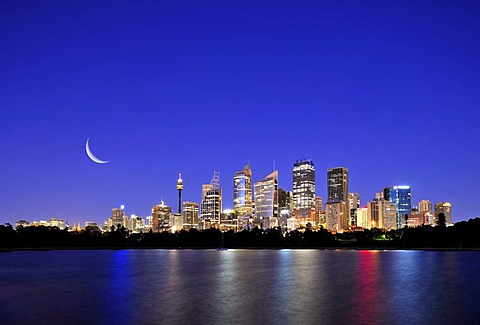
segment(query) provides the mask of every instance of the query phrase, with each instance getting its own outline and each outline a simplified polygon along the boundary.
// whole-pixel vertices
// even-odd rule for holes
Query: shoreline
[[[338,250],[347,251],[398,251],[402,250],[415,251],[480,251],[480,248],[422,248],[400,247],[237,247],[233,248],[225,247],[229,250],[321,250],[334,251]],[[0,253],[16,252],[21,251],[51,251],[56,250],[60,251],[87,250],[155,250],[153,249],[162,250],[215,250],[219,247],[37,247],[35,248],[29,247],[23,248],[0,248]]]

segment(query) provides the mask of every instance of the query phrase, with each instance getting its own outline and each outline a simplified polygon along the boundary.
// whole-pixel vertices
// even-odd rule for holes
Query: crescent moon
[[[93,154],[89,147],[89,138],[87,138],[86,145],[86,152],[89,158],[94,162],[100,164],[105,164],[109,162],[110,161],[105,161],[98,158]]]

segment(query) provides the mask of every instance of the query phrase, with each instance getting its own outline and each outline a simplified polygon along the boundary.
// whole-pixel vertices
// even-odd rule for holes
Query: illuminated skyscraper
[[[367,207],[368,219],[370,222],[369,228],[377,228],[384,229],[388,230],[397,229],[397,214],[396,207],[395,203],[386,200],[382,198],[377,198],[372,201],[367,203]]]
[[[350,225],[349,218],[349,209],[347,205],[348,201],[348,169],[344,167],[328,168],[327,175],[327,184],[328,200],[325,207],[326,217],[326,223],[328,231],[341,231],[349,229]]]
[[[220,176],[218,171],[214,171],[214,175],[210,184],[204,184],[202,187],[202,200],[200,208],[201,219],[204,223],[207,219],[211,225],[220,224],[220,217],[222,210],[222,192],[220,187]]]
[[[283,228],[281,229],[286,229],[287,225],[288,218],[292,217],[291,216],[292,209],[293,195],[291,191],[287,191],[281,188],[278,188],[278,207],[279,215],[278,213],[279,221],[279,226]]]
[[[168,229],[169,225],[169,217],[171,213],[171,207],[167,206],[162,200],[160,204],[155,205],[152,209],[152,231],[156,232],[160,232]]]
[[[300,223],[305,223],[310,220],[313,221],[315,212],[315,198],[316,194],[315,185],[315,169],[313,161],[309,160],[299,160],[294,163],[293,172],[293,217],[300,219]]]
[[[397,228],[399,229],[403,227],[405,223],[405,214],[410,218],[412,206],[411,201],[411,190],[410,186],[395,186],[393,187],[388,187],[384,189],[383,193],[384,199],[390,201],[396,205],[397,219]]]
[[[366,229],[370,229],[371,227],[371,221],[369,218],[368,212],[368,208],[366,207],[362,208],[358,208],[357,211],[357,227],[360,227]]]
[[[287,191],[281,188],[278,188],[278,200],[279,210],[288,210],[289,215],[290,214],[292,210],[293,198],[293,194],[291,191]]]
[[[259,181],[254,184],[255,204],[255,218],[259,221],[262,228],[265,229],[270,228],[276,226],[277,222],[278,214],[278,171],[274,171],[264,179]]]
[[[356,215],[357,217],[357,209],[360,208],[360,198],[358,193],[349,193],[348,200],[349,217],[349,221],[352,226],[357,224]]]
[[[249,162],[243,170],[236,172],[234,178],[234,210],[238,217],[249,214],[252,215],[253,213],[252,185],[252,173]]]
[[[344,167],[337,167],[328,169],[327,173],[328,191],[328,203],[337,202],[347,202],[348,198],[348,169]]]
[[[451,204],[447,202],[438,202],[440,203],[436,203],[434,207],[435,219],[434,218],[435,223],[438,222],[438,215],[442,212],[445,216],[445,223],[448,225],[452,223],[451,206]]]
[[[430,201],[428,200],[423,200],[419,202],[418,209],[419,212],[432,212],[432,205]]]
[[[185,229],[196,228],[198,227],[198,203],[196,202],[192,202],[184,201],[183,204],[183,224]]]
[[[341,201],[339,202],[327,202],[325,207],[326,211],[326,220],[327,230],[337,232],[341,232],[345,230],[349,229],[348,209],[345,201]]]
[[[119,226],[127,227],[128,225],[128,218],[124,212],[123,206],[123,204],[121,208],[113,208],[112,211],[112,216],[109,220],[108,225],[109,223],[109,227],[113,226],[116,228]]]
[[[315,221],[315,226],[318,227],[321,225],[324,227],[325,227],[326,220],[325,219],[325,213],[323,209],[323,201],[322,197],[318,196],[315,199],[315,216],[316,214]]]

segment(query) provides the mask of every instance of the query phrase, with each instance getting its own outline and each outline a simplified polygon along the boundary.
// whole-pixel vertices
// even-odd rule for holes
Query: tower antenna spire
[[[181,214],[181,210],[182,200],[181,193],[184,187],[183,185],[183,181],[181,177],[181,173],[179,173],[179,176],[177,181],[177,185],[176,187],[178,191],[178,214]]]

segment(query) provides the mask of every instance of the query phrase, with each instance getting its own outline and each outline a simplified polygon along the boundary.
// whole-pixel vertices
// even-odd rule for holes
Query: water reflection
[[[117,251],[112,251],[109,267],[106,277],[106,282],[107,286],[102,296],[103,303],[101,304],[106,308],[101,312],[105,316],[104,323],[125,323],[129,320],[135,319],[135,314],[137,310],[136,302],[130,299],[134,293],[135,278],[132,276],[131,271],[132,266],[130,260],[132,255],[132,251],[126,250],[119,250]]]
[[[385,297],[382,293],[381,287],[381,283],[383,275],[379,268],[379,261],[381,252],[374,250],[368,251],[362,250],[357,252],[356,265],[356,273],[355,282],[352,287],[352,298],[349,303],[351,307],[348,313],[350,319],[359,321],[363,323],[367,322],[380,323],[382,319],[382,308],[385,308]]]
[[[473,323],[480,318],[478,294],[480,287],[477,277],[480,266],[480,254],[473,252],[379,251],[267,250],[231,250],[224,252],[213,250],[124,250],[112,251],[19,252],[0,255],[0,305],[3,311],[2,324],[26,323],[60,323],[66,314],[69,324],[93,324],[127,323],[154,324],[160,323],[177,324],[195,323],[216,324],[284,324],[320,324],[357,323],[391,324],[416,323],[426,324]]]

